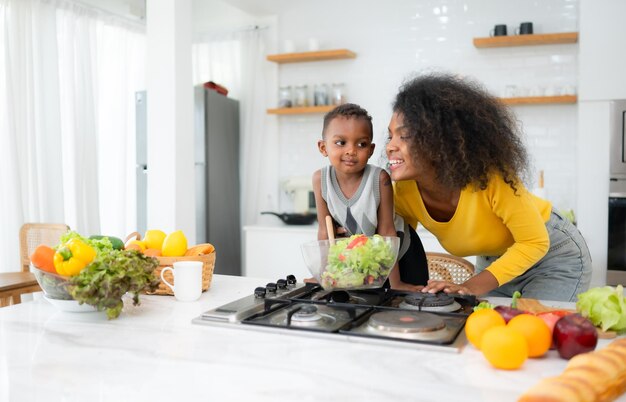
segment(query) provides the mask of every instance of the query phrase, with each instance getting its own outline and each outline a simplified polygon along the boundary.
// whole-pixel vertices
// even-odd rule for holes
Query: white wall
[[[335,0],[319,0],[314,2],[295,1],[279,3],[278,11],[278,42],[274,52],[281,52],[285,40],[293,40],[297,50],[307,51],[308,38],[317,38],[322,49],[349,48],[357,53],[357,59],[314,63],[282,64],[279,68],[279,84],[287,85],[307,84],[311,92],[316,83],[346,82],[348,101],[364,106],[374,117],[375,141],[379,151],[383,150],[393,97],[402,81],[412,73],[430,69],[439,69],[476,78],[496,95],[503,95],[506,85],[514,85],[527,92],[549,88],[554,89],[577,85],[578,45],[558,45],[485,49],[476,49],[472,43],[473,37],[487,36],[494,24],[507,23],[510,35],[520,22],[532,20],[536,33],[578,31],[578,2],[565,0],[546,0],[539,2],[488,0],[478,2],[429,0],[425,1],[395,0],[392,7],[388,1]],[[547,105],[543,106],[518,106],[513,109],[523,125],[535,172],[543,168],[549,198],[560,208],[575,208],[576,136],[578,122],[576,105]],[[321,133],[322,115],[275,117],[279,121],[281,158],[278,162],[281,178],[297,175],[308,176],[316,169],[328,162],[316,151],[316,142]],[[277,208],[288,212],[292,206],[284,193]],[[377,152],[371,162],[378,163]]]
[[[622,0],[580,0],[581,20],[580,55],[580,68],[579,81],[581,100],[585,101],[619,99],[626,99],[626,25],[624,21],[626,14],[626,2]]]
[[[591,286],[603,285],[606,279],[608,229],[609,155],[610,144],[609,113],[610,99],[626,99],[626,80],[623,75],[626,70],[626,24],[622,23],[626,12],[626,2],[618,0],[580,0],[580,24],[581,28],[580,47],[580,67],[579,84],[580,88],[578,148],[579,160],[577,180],[579,212],[579,227],[586,239],[592,254],[594,269]]]

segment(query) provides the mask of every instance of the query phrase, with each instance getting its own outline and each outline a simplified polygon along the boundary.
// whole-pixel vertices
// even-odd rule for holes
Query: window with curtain
[[[135,229],[135,154],[134,93],[145,88],[145,28],[140,24],[67,0],[0,0],[0,145],[4,151],[0,163],[0,219],[3,223],[0,228],[0,271],[13,271],[19,268],[18,230],[23,222],[64,222],[85,235],[100,233],[121,236]]]

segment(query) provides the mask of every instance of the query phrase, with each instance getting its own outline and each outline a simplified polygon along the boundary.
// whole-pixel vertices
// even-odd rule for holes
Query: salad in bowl
[[[354,235],[348,238],[332,240],[323,240],[306,243],[301,246],[302,253],[306,264],[309,270],[321,286],[326,290],[342,290],[380,288],[387,279],[397,260],[400,241],[398,237],[383,236],[377,235],[372,236]]]

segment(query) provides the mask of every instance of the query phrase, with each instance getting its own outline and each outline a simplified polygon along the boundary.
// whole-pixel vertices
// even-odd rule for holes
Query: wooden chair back
[[[474,265],[470,262],[462,258],[443,253],[430,252],[426,252],[430,279],[443,280],[457,284],[461,284],[470,278],[474,275]]]
[[[29,293],[36,292],[41,290],[33,273],[30,272],[30,256],[37,246],[41,244],[45,244],[51,246],[57,245],[61,236],[69,230],[69,226],[64,224],[30,223],[26,223],[20,229],[19,235],[20,241],[20,271],[16,272],[12,272],[0,273],[0,307],[21,303],[21,295]]]
[[[24,272],[29,272],[30,256],[37,246],[43,244],[50,246],[56,246],[59,242],[60,237],[70,229],[68,225],[64,224],[42,223],[26,223],[21,227],[19,235],[20,239],[20,249],[21,271]]]

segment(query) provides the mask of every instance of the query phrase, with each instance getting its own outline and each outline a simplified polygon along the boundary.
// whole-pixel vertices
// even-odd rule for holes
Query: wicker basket
[[[202,292],[208,290],[211,284],[216,257],[216,251],[210,252],[212,253],[195,256],[164,257],[162,256],[156,257],[159,261],[159,265],[154,272],[160,281],[158,288],[153,292],[148,292],[148,294],[157,295],[174,295],[173,290],[161,280],[161,272],[164,267],[172,267],[175,262],[180,261],[200,261],[203,263],[202,276]],[[142,236],[138,233],[133,231],[126,239],[125,243],[134,238],[140,240]],[[173,275],[171,271],[167,271],[164,276],[167,281],[175,285]]]

